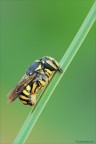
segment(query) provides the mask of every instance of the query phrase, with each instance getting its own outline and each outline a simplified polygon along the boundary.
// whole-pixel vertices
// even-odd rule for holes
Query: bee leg
[[[48,69],[44,69],[44,72],[48,78],[51,76],[52,76],[52,72]]]
[[[40,87],[41,90],[41,87],[44,87],[46,82],[45,83],[45,79],[44,81],[42,77],[40,77],[36,78],[33,82],[34,84],[34,81],[37,85],[37,87]]]
[[[60,67],[59,65],[58,67],[58,71],[62,73],[63,73],[63,71]]]
[[[37,94],[40,89],[40,87],[38,83],[38,79],[35,79],[32,83],[32,87],[30,95],[31,93],[31,95],[35,93]]]
[[[45,75],[43,76],[43,80],[47,83],[48,82],[49,83],[51,78],[53,74],[51,72],[50,74],[45,71]]]
[[[47,82],[42,79],[41,79],[39,80],[38,81],[38,82],[41,88],[44,87],[45,87],[46,83]]]
[[[36,103],[36,94],[32,94],[31,97],[31,101],[32,105],[35,105]]]

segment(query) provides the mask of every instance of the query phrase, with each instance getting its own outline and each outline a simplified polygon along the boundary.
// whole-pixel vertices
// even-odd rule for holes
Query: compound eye
[[[46,61],[50,66],[52,62],[49,60]]]
[[[55,64],[56,66],[60,65],[58,63],[54,58],[50,57],[49,56],[50,61],[54,62],[52,63]]]
[[[53,59],[53,63],[58,66],[59,65],[57,61]]]
[[[56,65],[52,62],[54,61],[47,60],[46,63],[48,63],[52,68],[57,69]]]

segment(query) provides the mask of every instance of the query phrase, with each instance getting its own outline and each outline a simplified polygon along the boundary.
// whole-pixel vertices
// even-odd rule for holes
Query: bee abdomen
[[[20,95],[19,98],[25,100],[29,100],[29,98],[23,95]]]
[[[32,106],[32,103],[30,99],[25,97],[26,96],[20,95],[19,98],[20,100],[23,104]]]
[[[32,107],[32,103],[30,99],[32,97],[30,96],[31,86],[29,85],[27,86],[26,87],[19,96],[19,98],[23,104],[27,105],[31,105]]]

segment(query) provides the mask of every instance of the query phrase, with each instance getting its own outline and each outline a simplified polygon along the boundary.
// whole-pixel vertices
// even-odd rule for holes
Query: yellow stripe
[[[42,69],[41,68],[41,64],[40,64],[35,71]]]
[[[45,69],[48,74],[51,75],[52,75],[52,73],[49,69]]]
[[[21,98],[25,100],[29,100],[30,99],[22,95],[20,95],[20,99]]]
[[[32,93],[36,93],[34,92],[37,85],[36,82],[34,82],[32,88]]]
[[[25,90],[23,90],[23,93],[28,96],[30,93],[29,93]]]
[[[43,88],[45,85],[47,83],[41,80],[39,80],[39,81]]]
[[[31,90],[31,89],[30,85],[29,85],[25,88],[29,91]]]

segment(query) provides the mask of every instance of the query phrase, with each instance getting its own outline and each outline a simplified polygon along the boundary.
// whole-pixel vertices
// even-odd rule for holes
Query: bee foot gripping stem
[[[58,69],[62,74],[63,72],[63,71],[59,66]]]

